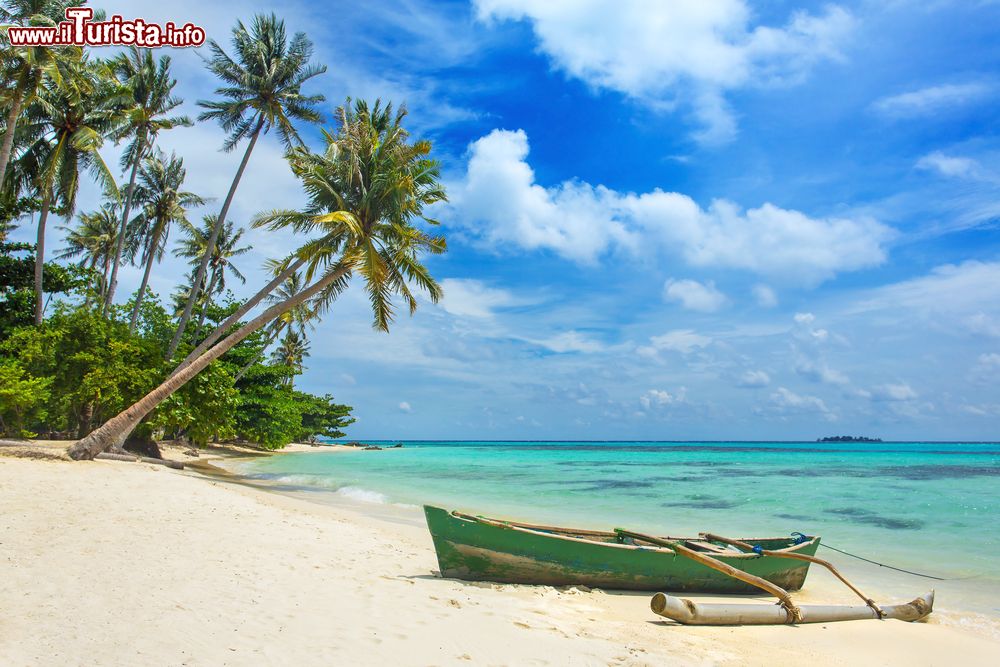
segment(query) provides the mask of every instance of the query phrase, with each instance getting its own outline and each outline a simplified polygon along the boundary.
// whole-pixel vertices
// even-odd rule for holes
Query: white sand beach
[[[140,463],[0,459],[0,665],[451,665],[644,665],[680,663],[688,665],[995,665],[1000,639],[936,613],[923,623],[861,621],[796,627],[691,628],[665,623],[648,610],[649,595],[459,582],[438,578],[433,548],[417,510],[397,507],[329,506],[199,474]],[[798,600],[851,602],[828,576],[815,572]]]

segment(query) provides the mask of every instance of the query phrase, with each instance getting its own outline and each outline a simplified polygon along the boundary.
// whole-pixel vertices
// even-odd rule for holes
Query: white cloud
[[[685,387],[680,387],[676,392],[672,394],[664,390],[651,389],[641,396],[639,400],[644,409],[648,410],[655,407],[662,407],[685,402],[687,391]]]
[[[617,197],[614,193],[603,188],[594,188],[584,183],[568,182],[551,189],[544,188],[534,182],[534,172],[525,160],[528,153],[528,139],[522,129],[516,132],[496,130],[470,145],[470,157],[464,182],[449,190],[461,224],[479,232],[491,243],[513,243],[527,249],[547,249],[573,260],[591,263],[612,245],[629,245],[628,233],[622,223],[608,216],[606,199]],[[486,223],[486,229],[480,229],[481,223]]]
[[[963,322],[968,330],[973,333],[990,337],[1000,338],[1000,322],[995,318],[988,315],[984,312],[978,312],[965,318]]]
[[[346,373],[340,374],[340,378],[343,383],[347,385],[353,386],[357,384],[355,377],[350,374]]]
[[[826,384],[843,385],[849,384],[849,378],[841,372],[831,368],[823,361],[816,361],[802,357],[796,361],[795,368],[796,373],[812,381]]]
[[[770,378],[768,374],[761,370],[749,370],[742,374],[738,381],[738,386],[746,388],[758,388],[767,386],[770,382]]]
[[[812,218],[798,211],[783,209],[767,202],[759,208],[742,211],[736,204],[723,200],[717,200],[694,220],[685,220],[679,211],[663,210],[657,204],[668,202],[647,202],[651,211],[662,215],[656,223],[676,226],[678,233],[663,229],[668,239],[682,242],[685,247],[685,256],[694,264],[704,266],[722,266],[747,270],[803,284],[815,284],[832,277],[838,272],[861,269],[881,264],[887,258],[883,246],[894,234],[890,229],[872,219]],[[645,197],[661,201],[666,193],[656,192]],[[673,212],[679,219],[670,219]]]
[[[675,351],[684,354],[689,354],[697,349],[705,348],[712,342],[711,338],[697,333],[690,329],[671,331],[659,336],[650,337],[650,346],[641,347],[636,351],[646,356],[651,356],[660,351]]]
[[[813,327],[816,317],[811,313],[797,313],[792,317],[796,325],[793,334],[797,339],[813,343],[821,343],[826,341],[829,337],[829,333],[826,329]]]
[[[916,168],[937,172],[945,176],[965,178],[974,177],[980,173],[981,167],[976,160],[963,157],[949,156],[939,151],[935,151],[920,158],[916,164]]]
[[[697,135],[701,141],[715,143],[731,139],[736,131],[735,122],[724,97],[727,91],[757,85],[772,85],[799,81],[817,61],[839,58],[838,47],[853,26],[852,16],[841,7],[829,5],[820,16],[797,11],[783,27],[752,26],[752,11],[745,0],[675,0],[668,2],[649,0],[627,2],[560,0],[475,0],[481,20],[529,20],[542,50],[559,70],[596,88],[617,91],[657,108],[672,109],[680,103],[691,109],[703,128]]]
[[[569,353],[573,352],[588,353],[593,353],[602,351],[606,348],[602,343],[591,338],[579,332],[570,330],[542,340],[532,341],[556,353]]]
[[[1000,404],[986,404],[978,405],[967,404],[960,406],[960,410],[971,415],[982,417],[993,416],[1000,416]]]
[[[1000,373],[1000,354],[996,353],[985,353],[980,355],[977,361],[980,368],[999,371]]]
[[[984,353],[979,356],[976,363],[972,368],[969,375],[970,379],[978,384],[997,384],[1000,379],[1000,354],[996,353]]]
[[[768,308],[772,308],[778,305],[778,300],[776,292],[766,284],[761,283],[756,285],[752,288],[752,292],[757,302],[761,307]]]
[[[684,308],[701,312],[716,312],[726,303],[726,296],[715,288],[714,282],[710,281],[704,284],[694,280],[686,279],[680,280],[670,279],[665,282],[663,293],[665,300],[681,303]]]
[[[878,401],[899,402],[911,401],[917,399],[918,395],[908,384],[904,383],[894,384],[891,383],[877,386],[872,389],[871,396],[872,400]]]
[[[815,218],[768,203],[746,211],[730,201],[716,200],[705,210],[687,195],[657,189],[643,194],[624,193],[578,181],[568,181],[548,189],[536,183],[533,171],[526,160],[530,148],[524,131],[495,130],[470,145],[468,167],[464,179],[448,188],[452,199],[449,220],[492,246],[513,246],[531,250],[547,250],[574,261],[590,264],[611,251],[634,254],[659,250],[682,255],[692,266],[740,269],[802,285],[815,285],[839,273],[879,265],[886,259],[884,244],[895,234],[891,229],[869,218]]]
[[[984,83],[973,82],[964,84],[947,84],[927,87],[916,90],[879,99],[872,105],[876,110],[885,115],[895,117],[912,117],[932,114],[950,108],[964,105],[981,100],[992,92],[992,87]]]
[[[845,311],[848,315],[858,315],[879,311],[897,311],[909,318],[916,317],[933,323],[935,327],[1000,338],[1000,292],[996,289],[1000,281],[1000,262],[982,262],[973,260],[956,265],[948,264],[935,267],[929,274],[872,290]]]
[[[781,412],[813,412],[820,413],[824,415],[830,415],[831,413],[825,403],[819,398],[814,396],[797,394],[784,387],[779,387],[770,397],[771,404]]]
[[[399,403],[399,410],[405,413],[412,413],[412,408],[409,402],[404,401]]]
[[[440,280],[444,294],[438,305],[447,312],[453,315],[477,318],[493,318],[496,310],[517,305],[523,303],[507,290],[490,287],[481,281],[473,279],[449,279]]]

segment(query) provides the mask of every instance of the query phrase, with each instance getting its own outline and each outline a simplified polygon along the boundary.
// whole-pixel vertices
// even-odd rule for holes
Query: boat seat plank
[[[715,553],[725,553],[727,554],[732,553],[730,550],[708,542],[700,540],[686,540],[685,545],[698,550],[707,551]]]

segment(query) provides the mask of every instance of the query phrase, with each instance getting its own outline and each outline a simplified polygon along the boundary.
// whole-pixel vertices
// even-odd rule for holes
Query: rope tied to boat
[[[972,575],[965,577],[958,577],[946,578],[897,567],[870,559],[864,557],[838,548],[821,541],[820,546],[829,549],[847,556],[885,568],[919,577],[925,578],[938,581],[961,581],[978,578],[981,574]],[[811,538],[798,532],[794,532],[790,534],[795,538],[794,544],[799,544]]]
[[[954,579],[950,579],[904,569],[876,561],[845,551],[821,542],[820,546],[857,559],[889,569],[916,576],[939,581],[944,581],[965,579],[976,578],[974,577],[969,577]]]

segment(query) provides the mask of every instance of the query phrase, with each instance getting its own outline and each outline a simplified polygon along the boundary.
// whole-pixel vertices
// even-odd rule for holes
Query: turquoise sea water
[[[365,501],[418,505],[428,503],[471,512],[539,522],[595,528],[626,527],[662,534],[697,534],[700,530],[745,537],[781,535],[795,531],[822,535],[827,544],[897,566],[954,580],[939,582],[900,575],[821,549],[820,554],[860,577],[915,593],[934,587],[952,591],[952,606],[1000,615],[1000,443],[807,443],[733,442],[677,443],[651,442],[405,442],[402,449],[340,453],[293,453],[241,463],[237,472],[293,487]]]

